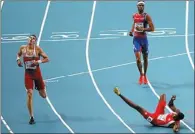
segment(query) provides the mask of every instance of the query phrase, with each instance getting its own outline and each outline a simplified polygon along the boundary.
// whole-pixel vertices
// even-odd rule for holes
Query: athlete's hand
[[[133,32],[129,32],[129,36],[133,36]]]
[[[172,95],[172,99],[171,97],[172,100],[176,100],[176,95]]]
[[[34,61],[36,60],[33,61],[31,66],[33,67],[39,65],[38,61]]]
[[[174,132],[178,132],[179,130],[178,126],[176,125],[174,125],[173,130]]]
[[[22,62],[19,60],[17,60],[17,63],[19,67],[23,67]]]
[[[139,31],[143,31],[145,29],[142,27],[138,27],[137,25],[136,30]]]

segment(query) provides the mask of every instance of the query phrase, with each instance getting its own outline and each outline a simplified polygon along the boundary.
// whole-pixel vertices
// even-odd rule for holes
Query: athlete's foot
[[[34,117],[31,117],[29,123],[29,124],[33,125],[31,124],[35,124],[35,122]]]
[[[146,76],[144,76],[144,84],[148,84],[148,81]]]
[[[140,75],[139,82],[140,86],[142,84],[144,79],[144,75]]]
[[[117,95],[120,95],[120,92],[118,87],[116,87],[115,86],[114,91]]]

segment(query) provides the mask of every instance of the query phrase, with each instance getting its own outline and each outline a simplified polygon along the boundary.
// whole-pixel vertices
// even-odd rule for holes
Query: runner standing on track
[[[137,5],[138,11],[138,12],[133,15],[133,23],[132,28],[129,34],[130,36],[134,36],[133,38],[133,42],[134,52],[136,57],[136,61],[139,72],[140,73],[139,84],[143,84],[142,83],[146,84],[148,83],[146,75],[147,70],[148,66],[148,52],[149,54],[148,46],[149,46],[147,38],[146,32],[149,32],[154,31],[154,25],[150,16],[146,13],[144,11],[145,2],[143,1],[138,1]],[[141,54],[141,53],[143,54],[144,66],[144,74],[142,71]],[[146,26],[149,24],[149,27]]]
[[[27,91],[27,105],[30,116],[30,119],[29,124],[34,124],[35,122],[33,115],[33,106],[32,102],[33,100],[32,98],[33,94],[33,90],[34,88],[38,90],[40,95],[42,98],[46,98],[46,91],[44,82],[42,76],[40,67],[39,67],[41,63],[45,63],[49,61],[48,57],[44,51],[38,46],[36,44],[37,38],[35,35],[31,35],[28,40],[29,41],[27,45],[22,45],[20,48],[18,53],[17,54],[17,63],[19,67],[23,67],[20,57],[23,56],[23,60],[25,67],[25,81],[24,79],[26,89]],[[41,59],[39,58],[44,57]]]

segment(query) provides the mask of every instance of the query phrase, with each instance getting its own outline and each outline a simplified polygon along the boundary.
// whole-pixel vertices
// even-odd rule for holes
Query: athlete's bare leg
[[[146,76],[148,65],[148,54],[143,53],[144,66],[144,76]]]
[[[148,53],[146,53],[146,51],[144,47],[143,47],[142,51],[144,63],[144,79],[143,77],[144,84],[147,84],[148,82],[146,75],[148,67]]]
[[[144,77],[142,70],[141,56],[141,52],[135,52],[136,60],[137,66],[140,74],[139,83],[141,85],[143,83]]]
[[[34,124],[35,122],[34,123],[33,110],[33,98],[32,100],[33,94],[33,90],[32,89],[28,89],[27,94],[27,105],[30,116],[30,121],[29,122],[30,124]]]
[[[141,52],[135,52],[136,60],[137,66],[141,77],[142,74],[143,76],[142,69],[141,56]]]
[[[138,105],[134,103],[133,102],[122,95],[117,87],[115,89],[114,87],[114,92],[124,100],[128,105],[136,110],[142,115],[144,115],[144,113],[146,110]]]
[[[160,98],[157,106],[155,112],[156,114],[156,112],[160,114],[164,114],[165,110],[166,102],[166,96],[167,95],[163,94],[159,96],[161,97]]]
[[[27,93],[27,105],[30,116],[31,118],[33,115],[33,103],[32,99],[33,95],[33,90],[31,89],[29,89]]]

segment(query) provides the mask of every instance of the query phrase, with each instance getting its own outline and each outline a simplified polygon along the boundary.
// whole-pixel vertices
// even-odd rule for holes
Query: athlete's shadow
[[[162,126],[156,126],[150,125],[146,125],[144,126],[150,129],[155,128],[160,128],[169,129],[173,129],[168,127]],[[182,125],[180,125],[180,129],[186,129],[186,127]]]
[[[67,121],[83,122],[87,122],[98,121],[102,121],[107,120],[105,118],[101,117],[97,117],[83,116],[67,116],[63,114],[60,114],[63,119]]]
[[[47,119],[43,120],[37,119],[35,119],[36,124],[41,123],[45,124],[56,123],[60,121],[59,119],[52,119],[54,120]],[[30,120],[27,119],[25,120],[21,120],[14,123],[16,124],[19,124],[17,123],[22,124],[28,124],[29,122],[28,121]],[[13,122],[11,122],[13,123],[15,122]]]
[[[128,123],[128,125],[134,128],[136,127],[137,128],[141,128],[145,127],[149,129],[160,128],[168,129],[172,129],[173,128],[169,128],[164,126],[154,126],[151,124],[132,124]],[[186,128],[183,124],[182,126],[181,124],[180,129],[186,129]]]
[[[61,121],[56,117],[54,118],[49,117],[51,116],[47,114],[36,114],[35,116],[35,120],[36,124],[42,123],[45,124],[56,123]],[[18,116],[23,117],[25,115],[25,118],[20,118],[20,120],[16,120],[12,123],[16,123],[19,124],[17,123],[22,124],[28,124],[30,119],[28,115],[25,113],[24,114],[24,115],[20,116],[22,115],[18,115]]]
[[[179,89],[188,88],[192,88],[194,84],[195,83],[188,83],[176,84],[172,84],[160,82],[151,81],[151,84],[154,89],[163,89],[163,90],[167,89],[171,90],[169,89]],[[142,85],[143,88],[150,88],[149,85]]]
[[[36,123],[56,123],[61,121],[59,119],[55,119],[53,120],[36,120]]]

